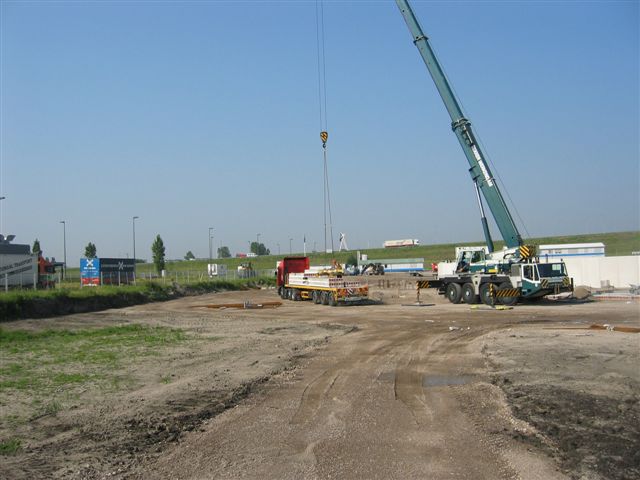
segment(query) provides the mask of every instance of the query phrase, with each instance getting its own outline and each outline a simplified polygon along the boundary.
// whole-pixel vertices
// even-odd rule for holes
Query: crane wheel
[[[491,283],[485,283],[480,286],[480,298],[482,302],[483,303],[487,305],[492,306],[494,305],[494,299],[491,293],[490,287]],[[495,284],[494,286],[494,290],[496,288]]]
[[[516,304],[518,302],[519,298],[518,296],[514,296],[510,297],[498,297],[498,301],[503,305],[508,306],[512,306]],[[509,289],[513,288],[510,282],[504,282],[499,285],[498,289]]]
[[[479,303],[479,295],[476,295],[474,287],[472,283],[465,283],[462,288],[462,297],[463,301],[467,304],[475,304]]]
[[[455,283],[450,283],[446,288],[446,295],[450,302],[454,304],[459,304],[461,300],[462,296],[462,288],[459,284]]]

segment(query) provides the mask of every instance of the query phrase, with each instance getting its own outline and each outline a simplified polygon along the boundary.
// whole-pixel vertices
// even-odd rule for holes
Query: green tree
[[[97,255],[97,249],[95,245],[91,242],[89,242],[85,248],[85,251],[84,256],[87,258],[95,258]]]
[[[190,251],[189,251],[185,254],[184,259],[187,260],[194,260],[196,258],[194,254]]]
[[[256,253],[256,255],[270,255],[270,250],[266,248],[264,244],[262,243],[255,242],[251,242],[250,251],[254,253]]]
[[[33,244],[32,251],[32,253],[40,255],[42,252],[39,240],[36,238]]]
[[[160,274],[165,267],[165,247],[162,239],[158,233],[152,245],[152,252],[153,262],[155,266],[157,273]]]
[[[222,246],[217,249],[218,254],[218,258],[230,258],[231,256],[231,254],[228,246]]]

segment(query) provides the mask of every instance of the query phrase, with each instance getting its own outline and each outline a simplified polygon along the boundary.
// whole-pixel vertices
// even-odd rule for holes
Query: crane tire
[[[490,290],[491,283],[485,283],[480,286],[480,298],[482,302],[483,303],[487,305],[492,306],[494,305],[494,299],[491,295]],[[494,284],[494,288],[496,287]]]
[[[461,300],[462,296],[462,288],[459,284],[455,283],[450,283],[446,288],[446,295],[450,302],[454,304],[459,304]]]
[[[477,304],[479,301],[479,295],[476,295],[474,285],[469,282],[463,285],[462,290],[462,297],[463,301],[467,304]]]
[[[503,305],[508,306],[512,306],[516,304],[518,302],[519,298],[518,296],[515,296],[511,297],[498,297],[498,301]],[[513,288],[510,282],[502,282],[499,286],[498,288],[501,289],[509,288],[509,289]]]

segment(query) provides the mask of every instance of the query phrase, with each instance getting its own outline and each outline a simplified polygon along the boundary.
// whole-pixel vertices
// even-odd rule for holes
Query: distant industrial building
[[[604,243],[599,242],[597,243],[585,243],[563,244],[558,244],[542,245],[538,246],[538,256],[542,259],[548,258],[552,259],[572,257],[605,257],[605,247]]]

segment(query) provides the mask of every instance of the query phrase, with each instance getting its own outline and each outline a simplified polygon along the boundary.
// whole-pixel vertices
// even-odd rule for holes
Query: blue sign
[[[81,281],[82,285],[95,285],[99,284],[100,278],[100,259],[98,258],[86,259],[88,258],[81,258],[80,261],[80,265]]]

